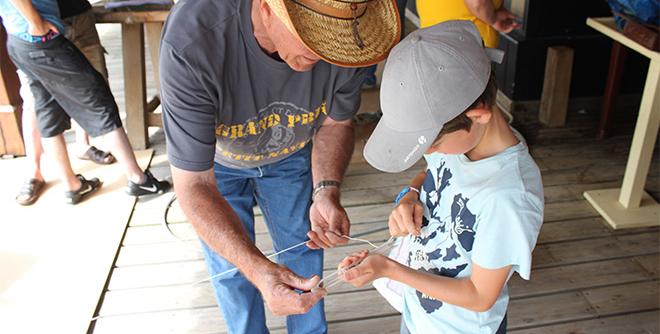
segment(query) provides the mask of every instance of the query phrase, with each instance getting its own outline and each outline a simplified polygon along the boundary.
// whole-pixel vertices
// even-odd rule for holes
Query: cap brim
[[[390,128],[382,118],[366,143],[363,154],[367,162],[375,168],[385,172],[395,173],[403,171],[409,168],[418,161],[432,144],[440,131],[438,128],[433,128],[411,132],[401,132]]]
[[[290,20],[298,36],[307,47],[324,60],[335,65],[350,67],[362,67],[378,63],[386,58],[391,48],[399,41],[401,29],[399,15],[393,0],[382,0],[369,2],[366,12],[358,19],[358,26],[359,36],[364,44],[363,48],[359,47],[353,34],[352,20],[340,19],[322,15],[292,1],[282,0]]]

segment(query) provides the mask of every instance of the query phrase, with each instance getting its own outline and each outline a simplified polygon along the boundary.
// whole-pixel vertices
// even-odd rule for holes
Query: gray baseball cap
[[[445,123],[460,115],[467,108],[483,93],[490,77],[491,61],[502,62],[503,51],[484,48],[482,40],[476,27],[471,21],[456,20],[442,23],[412,32],[391,51],[384,70],[380,93],[380,103],[383,115],[364,148],[364,157],[373,167],[386,172],[400,172],[410,167],[421,158],[426,150],[430,147]]]

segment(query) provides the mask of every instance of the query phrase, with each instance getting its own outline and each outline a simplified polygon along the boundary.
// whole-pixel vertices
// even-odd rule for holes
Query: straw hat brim
[[[360,48],[353,33],[352,20],[334,18],[317,13],[290,0],[266,0],[277,16],[283,20],[285,24],[308,48],[322,59],[330,63],[347,67],[363,67],[378,63],[386,58],[390,50],[399,40],[401,29],[399,15],[394,0],[374,0],[367,3],[367,9],[359,19],[358,31],[364,47]]]

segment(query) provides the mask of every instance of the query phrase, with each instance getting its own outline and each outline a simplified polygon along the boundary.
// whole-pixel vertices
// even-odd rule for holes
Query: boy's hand
[[[388,223],[391,236],[404,236],[410,234],[417,236],[419,236],[422,222],[423,210],[422,203],[419,201],[417,193],[411,191],[404,196],[399,202],[390,215]]]
[[[373,281],[386,275],[391,261],[386,257],[379,254],[370,254],[365,250],[347,257],[341,262],[339,268],[343,268],[356,265],[342,274],[340,274],[340,278],[356,287],[361,287]]]
[[[495,11],[495,20],[493,24],[492,23],[493,28],[500,32],[504,33],[508,33],[515,29],[521,28],[521,25],[516,22],[517,17],[507,10],[503,8],[501,8]]]

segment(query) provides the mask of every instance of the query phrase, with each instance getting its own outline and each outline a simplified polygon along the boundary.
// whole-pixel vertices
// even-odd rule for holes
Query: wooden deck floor
[[[535,252],[531,281],[524,281],[515,274],[510,283],[509,331],[513,333],[659,333],[660,230],[656,228],[611,231],[582,196],[584,190],[620,186],[631,138],[633,117],[619,113],[623,120],[616,123],[615,136],[606,140],[595,140],[596,109],[583,113],[571,112],[568,126],[555,129],[542,128],[537,124],[534,110],[515,112],[515,125],[527,138],[533,155],[542,170],[546,201],[545,220]],[[176,241],[162,226],[164,209],[171,195],[137,201],[97,312],[99,319],[90,326],[90,333],[225,333],[225,326],[208,283],[194,285],[190,283],[208,277],[193,229],[183,218],[175,205],[170,216],[171,228],[184,242]],[[383,174],[368,166],[362,158],[360,140],[346,178],[342,198],[351,218],[353,235],[373,231],[362,237],[381,242],[387,239],[386,220],[396,193],[416,173],[417,169],[397,174]],[[326,309],[331,333],[398,333],[399,315],[370,287],[356,289],[343,285],[327,296]],[[151,138],[157,153],[155,170],[160,177],[168,173],[162,133],[158,132]],[[331,271],[343,256],[364,246],[353,244],[326,251],[325,270]],[[656,151],[646,188],[657,198],[660,190],[659,159]],[[271,250],[271,243],[262,221],[258,217],[257,242],[261,250]],[[283,318],[268,316],[269,327],[273,333],[286,333]],[[121,72],[111,71],[111,80],[117,80]]]

